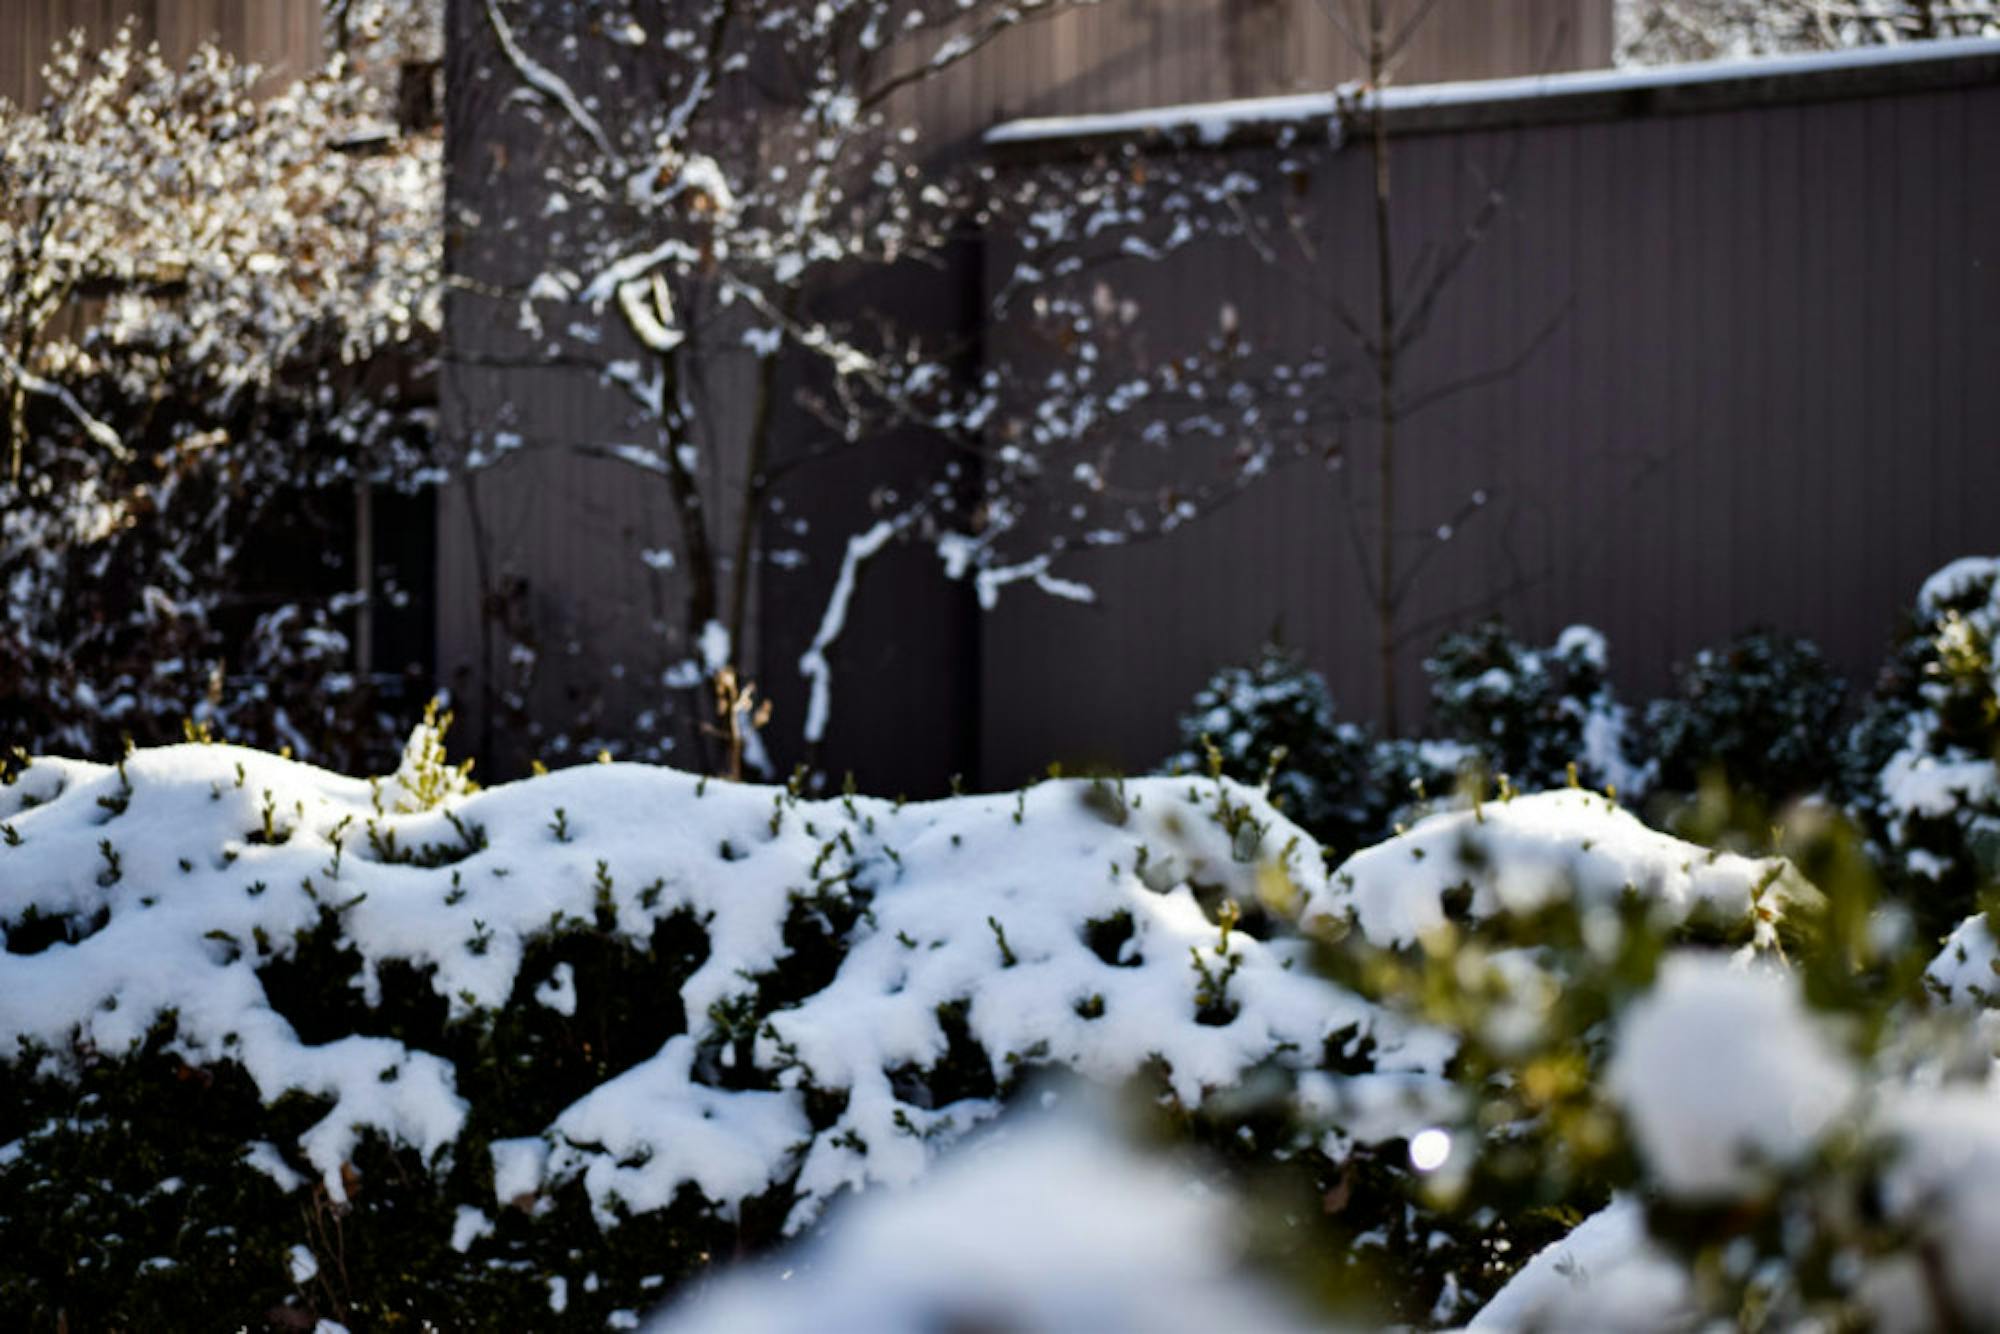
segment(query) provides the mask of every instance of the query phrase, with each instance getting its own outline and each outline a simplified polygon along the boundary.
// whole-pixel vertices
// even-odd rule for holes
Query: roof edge
[[[2000,83],[2000,38],[1966,38],[1802,55],[1643,68],[1601,70],[1388,88],[1380,97],[1392,132],[1403,134],[1694,113],[1740,107],[1770,106]],[[1289,139],[1367,104],[1358,84],[1331,91],[1219,102],[1181,104],[1117,113],[1012,120],[993,127],[983,137],[988,148],[1011,153],[1068,155],[1135,141],[1218,147]]]

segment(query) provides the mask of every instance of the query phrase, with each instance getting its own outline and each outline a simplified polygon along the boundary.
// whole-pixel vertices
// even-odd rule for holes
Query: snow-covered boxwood
[[[1273,804],[1328,846],[1350,850],[1387,837],[1397,811],[1414,800],[1413,786],[1426,780],[1448,789],[1452,778],[1450,757],[1439,760],[1427,751],[1384,747],[1368,728],[1339,719],[1325,679],[1293,651],[1267,644],[1250,664],[1219,669],[1201,688],[1179,719],[1181,749],[1162,765],[1167,771],[1202,774],[1214,769],[1238,782],[1266,784]]]
[[[0,1316],[10,1324],[229,1326],[329,1318],[345,1324],[600,1326],[651,1306],[693,1273],[806,1228],[843,1192],[916,1178],[942,1147],[997,1113],[1030,1072],[1053,1066],[1112,1083],[1138,1076],[1190,1112],[1261,1067],[1323,1073],[1340,1082],[1437,1078],[1447,1048],[1313,971],[1295,921],[1331,901],[1322,851],[1253,789],[1210,778],[1045,783],[1023,793],[915,805],[725,784],[643,765],[584,766],[477,793],[421,729],[392,777],[359,781],[238,747],[197,744],[133,752],[116,766],[37,758],[0,788],[0,1038],[7,1050],[0,1124]]]
[[[1429,679],[1434,727],[1446,737],[1472,748],[1492,775],[1506,775],[1513,785],[1528,791],[1563,786],[1575,779],[1595,788],[1613,787],[1636,797],[1646,776],[1627,760],[1627,711],[1616,701],[1607,677],[1607,648],[1602,634],[1587,626],[1570,626],[1547,648],[1534,648],[1520,641],[1499,622],[1490,622],[1443,639],[1423,666]]]

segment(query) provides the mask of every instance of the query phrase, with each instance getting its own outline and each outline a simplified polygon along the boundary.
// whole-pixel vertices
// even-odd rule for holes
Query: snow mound
[[[1664,1334],[1689,1328],[1693,1322],[1691,1279],[1683,1267],[1649,1238],[1642,1206],[1631,1197],[1622,1197],[1581,1223],[1566,1237],[1537,1254],[1469,1323],[1472,1331],[1547,1331],[1551,1334],[1593,1334],[1597,1331],[1616,1330],[1629,1334]]]
[[[1227,1330],[1285,1332],[1318,1329],[1240,1272],[1238,1220],[1225,1198],[1194,1188],[1192,1175],[1156,1158],[1142,1157],[1093,1118],[1060,1110],[1006,1123],[964,1147],[915,1188],[873,1195],[835,1212],[818,1238],[781,1259],[739,1271],[649,1325],[654,1334],[750,1334],[811,1329],[861,1331],[1003,1330],[1034,1334],[1087,1330],[1139,1334],[1206,1334]]]
[[[1478,921],[1503,911],[1520,914],[1568,896],[1585,906],[1613,907],[1628,894],[1650,903],[1662,926],[1673,926],[1702,911],[1726,921],[1752,921],[1755,944],[1768,944],[1784,911],[1818,900],[1818,891],[1783,859],[1754,859],[1705,849],[1651,829],[1607,797],[1572,788],[1434,814],[1398,837],[1349,857],[1332,878],[1325,895],[1308,898],[1305,919],[1351,920],[1375,944],[1404,947],[1458,918]]]
[[[1211,781],[1049,782],[1024,793],[907,805],[854,797],[811,802],[781,788],[734,786],[637,764],[585,766],[471,794],[430,745],[414,743],[398,776],[360,781],[234,746],[189,745],[133,753],[119,766],[37,759],[0,793],[0,1044],[29,1038],[54,1053],[125,1051],[171,1014],[185,1060],[240,1062],[268,1103],[295,1089],[327,1100],[327,1113],[289,1151],[342,1200],[342,1166],[369,1129],[436,1158],[453,1146],[468,1120],[463,1075],[445,1058],[382,1035],[305,1042],[265,986],[264,970],[330,923],[355,961],[349,985],[375,1007],[388,964],[418,969],[457,1022],[477,1023],[514,1004],[557,1021],[593,1004],[588,976],[525,962],[552,933],[593,932],[642,947],[669,917],[697,922],[707,951],[678,988],[685,1028],[566,1107],[537,1135],[494,1143],[495,1197],[454,1202],[482,1210],[582,1179],[601,1223],[666,1203],[689,1184],[724,1214],[776,1184],[795,1191],[794,1228],[842,1189],[916,1178],[940,1146],[991,1116],[1020,1074],[1046,1064],[1107,1081],[1162,1067],[1175,1095],[1192,1105],[1267,1060],[1314,1068],[1335,1034],[1366,1035],[1385,1074],[1436,1073],[1450,1048],[1438,1034],[1406,1029],[1303,966],[1309,944],[1284,928],[1296,905],[1328,897],[1320,850],[1251,789]],[[978,1066],[983,1093],[947,1096],[933,1072],[950,1063]]]
[[[1696,1199],[1725,1199],[1750,1193],[1762,1179],[1763,1168],[1787,1168],[1800,1162],[1855,1099],[1859,1082],[1851,1065],[1810,1018],[1791,974],[1714,954],[1682,953],[1666,958],[1653,990],[1630,1008],[1620,1022],[1606,1086],[1622,1108],[1655,1179],[1670,1195]]]

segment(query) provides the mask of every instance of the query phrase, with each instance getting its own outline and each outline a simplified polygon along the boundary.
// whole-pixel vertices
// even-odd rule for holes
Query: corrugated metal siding
[[[2000,88],[1991,85],[1685,115],[1409,136],[1395,145],[1401,253],[1453,230],[1473,201],[1473,183],[1520,150],[1508,213],[1444,302],[1442,326],[1416,358],[1420,378],[1506,363],[1554,308],[1571,307],[1556,335],[1516,374],[1443,405],[1407,428],[1399,524],[1420,532],[1440,521],[1472,486],[1487,487],[1494,502],[1444,549],[1408,610],[1408,623],[1489,609],[1544,641],[1575,620],[1607,631],[1617,682],[1638,697],[1667,686],[1671,663],[1757,623],[1812,635],[1864,686],[1923,575],[1949,558],[2000,547],[2000,137]],[[1376,697],[1372,632],[1332,479],[1317,467],[1298,469],[1168,543],[1079,559],[1071,568],[1104,594],[1094,609],[1023,597],[1004,602],[985,633],[983,780],[1014,782],[1055,758],[1144,766],[1168,743],[1173,715],[1214,665],[1248,656],[1275,627],[1328,675],[1346,715],[1370,717]],[[1331,279],[1356,307],[1367,306],[1364,154],[1348,149],[1314,179]],[[1303,345],[1325,335],[1322,324],[1283,305],[1283,277],[1247,271],[1233,279],[1272,336]],[[1405,700],[1421,689],[1418,664],[1433,635],[1400,655]]]
[[[226,49],[277,73],[301,74],[317,65],[321,48],[320,0],[0,0],[0,97],[20,105],[32,104],[42,95],[41,69],[53,44],[77,28],[96,38],[107,38],[123,20],[134,20],[142,36],[158,41],[169,60],[179,61],[204,40],[215,39]]]

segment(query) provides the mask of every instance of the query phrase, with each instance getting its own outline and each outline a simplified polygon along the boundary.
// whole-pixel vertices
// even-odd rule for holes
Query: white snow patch
[[[1666,959],[1653,990],[1634,1004],[1620,1020],[1606,1087],[1620,1104],[1660,1187],[1680,1197],[1705,1200],[1734,1198],[1755,1188],[1765,1168],[1783,1169],[1800,1161],[1854,1101],[1858,1076],[1804,1009],[1796,980],[1787,973],[1710,954],[1678,953]]]
[[[1658,1334],[1690,1328],[1694,1314],[1692,1285],[1685,1269],[1659,1247],[1647,1234],[1643,1208],[1633,1197],[1618,1197],[1606,1208],[1582,1222],[1568,1236],[1537,1254],[1469,1323],[1473,1331],[1548,1331],[1552,1334],[1586,1334],[1614,1330],[1627,1334]]]
[[[1651,903],[1662,925],[1676,925],[1702,905],[1730,919],[1745,919],[1761,904],[1779,915],[1786,905],[1817,900],[1818,892],[1787,863],[1714,852],[1652,830],[1604,796],[1568,788],[1431,815],[1400,836],[1352,855],[1336,872],[1324,897],[1308,900],[1307,916],[1353,917],[1368,939],[1382,945],[1408,945],[1447,923],[1445,894],[1469,887],[1468,911],[1475,920],[1503,911],[1524,913],[1558,897],[1574,896],[1579,903],[1612,908],[1629,888]],[[1775,923],[1760,916],[1755,928],[1760,944],[1772,939]]]
[[[570,962],[557,963],[550,976],[536,989],[535,996],[537,1002],[565,1016],[573,1016],[576,1011],[577,999],[574,970]]]
[[[920,1187],[864,1199],[841,1213],[801,1252],[725,1276],[706,1292],[668,1311],[650,1327],[658,1334],[766,1334],[809,1329],[859,1331],[986,1329],[1055,1334],[1059,1331],[1145,1331],[1149,1334],[1217,1334],[1221,1330],[1297,1334],[1324,1326],[1305,1320],[1274,1293],[1245,1276],[1240,1264],[1241,1224],[1228,1200],[1190,1188],[1186,1173],[1137,1154],[1117,1137],[1076,1115],[1057,1112],[1003,1125],[949,1159]]]

